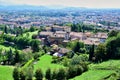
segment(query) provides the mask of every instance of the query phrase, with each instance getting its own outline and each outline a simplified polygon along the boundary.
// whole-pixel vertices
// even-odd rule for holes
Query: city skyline
[[[58,0],[60,1],[56,0],[28,0],[30,1],[26,0],[0,0],[0,5],[26,5],[41,6],[51,6],[58,5],[70,7],[79,7],[94,8],[120,8],[120,4],[119,6],[120,1],[118,0],[73,0],[75,1],[71,0]]]

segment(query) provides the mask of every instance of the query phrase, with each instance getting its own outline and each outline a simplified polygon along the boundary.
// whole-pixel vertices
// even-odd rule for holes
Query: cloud
[[[98,8],[120,8],[120,4],[119,6],[120,0],[0,0],[0,4],[13,5],[13,4],[17,5],[21,5],[25,4],[30,5],[61,5],[68,6],[83,7]]]

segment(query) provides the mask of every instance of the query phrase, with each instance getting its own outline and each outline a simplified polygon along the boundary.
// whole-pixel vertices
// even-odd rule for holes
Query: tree
[[[40,68],[36,70],[35,75],[36,79],[38,80],[42,80],[43,78],[43,73],[41,69]]]
[[[3,31],[1,35],[0,33],[0,42],[1,44],[4,43],[4,38],[3,40],[4,34],[4,33]]]
[[[73,51],[76,52],[74,53],[79,52],[80,46],[79,42],[77,41],[74,46],[73,49]]]
[[[72,48],[72,50],[76,53],[85,53],[84,44],[83,42],[75,41],[76,42],[71,42],[70,44]]]
[[[91,61],[94,55],[94,44],[90,47],[89,52],[89,60]]]
[[[14,80],[19,80],[19,69],[18,68],[14,68],[13,72],[13,76]]]
[[[31,26],[30,28],[30,32],[32,32],[36,30],[34,26]]]
[[[27,80],[32,80],[33,78],[33,65],[31,63],[31,66],[30,64],[28,68],[27,66],[26,73]]]
[[[77,74],[77,70],[75,66],[69,66],[67,73],[67,79],[69,79],[75,77]]]
[[[84,70],[82,66],[78,65],[75,66],[77,71],[76,74],[78,75],[82,74],[82,73]]]
[[[105,60],[106,54],[106,48],[104,44],[99,44],[97,48],[96,47],[95,56],[95,61],[101,61]]]
[[[15,50],[15,55],[14,62],[17,63],[20,61],[20,55],[18,50]]]
[[[8,33],[7,26],[4,27],[4,32],[7,34]]]
[[[113,30],[108,33],[108,37],[112,37],[117,36],[117,34],[120,32],[118,31]]]
[[[11,47],[8,53],[7,51],[8,55],[7,53],[8,60],[8,64],[11,64],[13,60],[13,53]]]
[[[57,78],[57,71],[55,70],[53,70],[52,77],[51,79],[54,80]]]
[[[107,57],[108,59],[113,58],[111,59],[115,58],[119,58],[120,56],[120,33],[118,33],[117,36],[111,37],[107,39],[106,43],[106,47]]]
[[[37,38],[37,34],[33,34],[32,37],[32,39],[36,39]]]
[[[62,69],[58,69],[60,70],[58,71],[56,79],[59,80],[66,80],[66,73],[65,69],[61,68]]]
[[[24,71],[22,69],[20,72],[20,80],[25,80],[26,79],[26,75]]]
[[[19,27],[19,34],[22,35],[23,33],[22,27],[20,25]]]
[[[46,73],[45,78],[48,80],[52,80],[51,68],[50,70],[50,68],[46,70]]]
[[[38,52],[39,50],[39,41],[37,40],[32,40],[31,43],[31,45],[33,52]]]

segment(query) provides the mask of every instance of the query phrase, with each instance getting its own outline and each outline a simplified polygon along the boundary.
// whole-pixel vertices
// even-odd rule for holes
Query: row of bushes
[[[82,74],[84,72],[88,70],[88,68],[86,64],[84,64],[82,65],[69,66],[68,68],[61,68],[58,70],[53,70],[53,72],[50,68],[46,70],[45,75],[44,75],[42,70],[40,68],[35,71],[35,74],[33,74],[33,71],[32,66],[29,70],[28,68],[27,71],[21,69],[21,71],[19,68],[15,68],[13,72],[13,76],[14,80],[32,80],[34,76],[36,79],[37,80],[42,80],[44,77],[48,80],[66,80]]]

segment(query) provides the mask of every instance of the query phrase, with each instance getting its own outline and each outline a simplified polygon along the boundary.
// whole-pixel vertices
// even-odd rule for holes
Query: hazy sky
[[[61,5],[66,6],[81,7],[96,8],[120,8],[120,0],[0,0],[0,6],[1,4],[10,5],[26,5],[24,4],[29,5]]]

